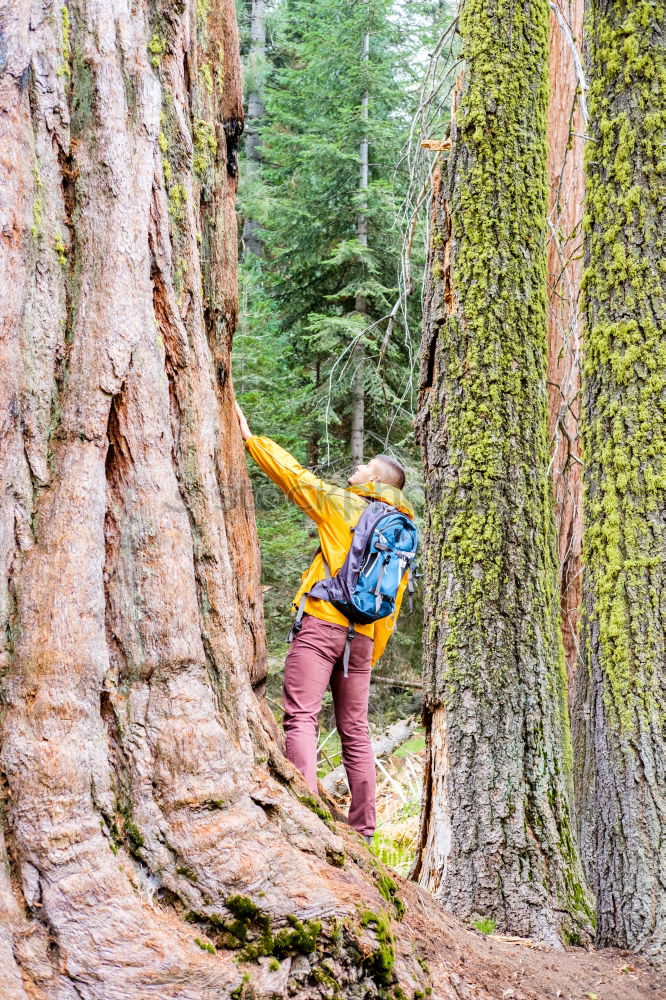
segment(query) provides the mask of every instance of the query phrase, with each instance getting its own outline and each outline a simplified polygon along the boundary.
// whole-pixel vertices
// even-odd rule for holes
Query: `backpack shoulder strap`
[[[302,619],[306,600],[309,595],[309,591],[302,594],[299,603],[298,611],[287,636],[287,643],[291,643],[302,627]],[[354,625],[350,621],[348,632],[343,658],[344,676],[347,676],[350,649],[350,645],[355,633]],[[353,534],[361,519],[365,514],[373,502],[382,503],[389,507],[392,506],[383,501],[373,501],[366,497],[361,498],[366,501],[366,506],[362,511],[358,521],[355,526],[350,526],[350,533]],[[315,553],[314,559],[320,552],[326,576],[326,580],[332,580],[332,575],[326,559],[325,559],[321,545],[320,545]]]

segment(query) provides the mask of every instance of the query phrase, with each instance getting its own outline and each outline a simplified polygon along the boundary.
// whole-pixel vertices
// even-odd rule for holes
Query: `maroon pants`
[[[342,746],[342,757],[351,793],[349,824],[363,835],[372,835],[375,829],[375,763],[368,730],[368,704],[373,638],[358,633],[352,640],[347,678],[343,676],[342,659],[347,633],[346,627],[323,621],[304,613],[301,628],[291,644],[286,657],[283,699],[287,758],[302,772],[311,791],[317,794],[317,721],[324,693],[330,682],[336,723]]]

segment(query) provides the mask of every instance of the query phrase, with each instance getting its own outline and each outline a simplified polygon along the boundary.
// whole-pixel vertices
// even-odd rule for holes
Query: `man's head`
[[[359,464],[348,480],[350,486],[359,485],[376,481],[393,486],[400,490],[404,487],[405,479],[405,470],[399,462],[390,456],[382,454],[375,457],[365,464]]]

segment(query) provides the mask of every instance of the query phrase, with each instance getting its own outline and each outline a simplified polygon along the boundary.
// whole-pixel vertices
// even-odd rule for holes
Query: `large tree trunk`
[[[460,22],[465,70],[459,107],[454,113],[451,155],[436,178],[420,387],[420,438],[424,453],[426,488],[425,704],[428,729],[428,759],[422,821],[422,847],[414,877],[463,918],[494,918],[501,929],[553,941],[587,934],[590,915],[583,887],[568,799],[571,765],[564,663],[559,625],[553,507],[548,474],[545,251],[548,0],[497,5],[486,0],[464,0]]]
[[[570,678],[574,675],[579,649],[578,622],[581,597],[582,493],[579,433],[579,398],[581,343],[579,313],[579,299],[582,264],[583,156],[585,122],[585,97],[580,78],[584,0],[556,0],[557,11],[551,10],[549,57],[550,92],[548,110],[548,172],[549,194],[547,242],[549,435],[551,442],[551,470],[555,499],[556,531],[558,542],[560,605],[564,651]]]
[[[666,605],[666,469],[666,299],[663,260],[664,161],[666,81],[665,2],[629,4],[614,0],[589,3],[590,135],[587,156],[585,311],[586,349],[584,389],[585,525],[584,661],[576,687],[575,719],[582,777],[577,792],[583,851],[597,897],[598,941],[639,949],[663,961],[666,950]]]
[[[0,854],[0,994],[4,1000],[221,1000],[228,997],[329,997],[334,981],[349,998],[426,993],[454,1000],[473,989],[491,1000],[502,997],[510,971],[408,884],[400,887],[407,910],[400,926],[396,886],[354,833],[332,822],[279,752],[271,723],[253,691],[265,672],[257,541],[229,374],[230,343],[236,319],[235,151],[241,126],[238,47],[232,0],[157,4],[152,0],[3,1],[1,5],[0,159],[2,339],[1,534],[2,690]],[[520,995],[538,997],[538,983]]]

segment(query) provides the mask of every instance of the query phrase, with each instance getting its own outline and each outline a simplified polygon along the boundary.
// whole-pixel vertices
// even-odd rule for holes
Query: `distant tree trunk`
[[[246,148],[247,170],[250,178],[256,177],[259,171],[261,160],[259,128],[265,111],[262,91],[258,87],[249,93],[246,120]],[[266,0],[251,0],[251,18],[250,22],[251,42],[249,57],[251,70],[257,79],[261,74],[261,64],[265,61],[266,43],[266,29],[265,25],[266,9]],[[258,221],[248,218],[244,222],[243,237],[245,251],[260,256],[263,251]]]
[[[351,392],[352,411],[351,418],[351,459],[353,464],[362,463],[364,459],[364,428],[365,388],[364,384],[366,351],[363,344],[358,343],[354,349],[352,355],[353,374]]]
[[[585,477],[585,515],[584,662],[577,679],[574,720],[581,777],[577,791],[583,853],[597,897],[599,944],[633,948],[664,961],[666,950],[666,520],[666,298],[663,261],[663,219],[666,194],[663,165],[666,89],[666,3],[629,2],[589,2],[589,28],[590,142],[586,151],[585,375],[583,396]]]
[[[364,454],[365,378],[365,345],[360,341],[354,349],[352,359],[353,370],[352,391],[351,440],[351,457],[353,463],[363,463]],[[360,161],[359,189],[362,198],[368,187],[369,171],[369,146],[367,129],[369,110],[369,94],[366,89],[362,101],[361,118],[364,129],[359,151]],[[367,220],[365,212],[368,205],[362,200],[357,222],[357,236],[359,243],[367,248],[368,242]],[[365,296],[359,293],[356,297],[355,310],[362,316],[367,316],[367,305]],[[370,34],[365,32],[363,48],[363,62],[369,61],[369,48]]]
[[[547,242],[548,322],[548,366],[549,432],[552,453],[551,470],[555,499],[556,532],[558,541],[560,604],[564,650],[570,679],[574,675],[579,646],[578,625],[581,595],[582,494],[579,431],[579,401],[581,348],[579,302],[582,260],[583,170],[584,96],[580,89],[579,72],[582,40],[584,0],[557,0],[557,14],[551,9],[549,59],[550,92],[548,110],[548,170],[549,196]]]
[[[319,426],[315,425],[308,439],[306,447],[307,462],[310,467],[317,469],[320,463],[321,430]],[[314,386],[315,390],[319,390],[321,386],[321,361],[318,357],[315,362],[314,373]]]
[[[465,70],[459,107],[453,115],[451,153],[435,180],[432,233],[420,381],[419,435],[424,454],[426,489],[424,682],[428,751],[420,852],[414,876],[462,919],[494,918],[499,929],[552,941],[586,937],[590,917],[576,847],[568,798],[571,770],[564,663],[559,623],[553,507],[548,471],[546,375],[546,280],[545,273],[547,52],[549,7],[546,0],[497,5],[480,0],[464,0],[459,19]]]

